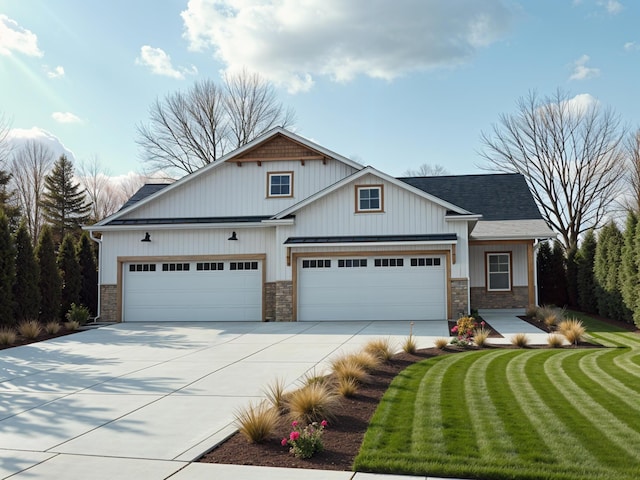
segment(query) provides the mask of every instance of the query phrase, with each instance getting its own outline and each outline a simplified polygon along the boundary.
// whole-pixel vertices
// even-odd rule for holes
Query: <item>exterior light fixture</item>
[[[233,231],[231,237],[228,238],[229,241],[237,241],[238,239],[235,231]]]
[[[150,234],[147,232],[145,232],[145,235],[143,239],[141,239],[141,242],[151,242]]]

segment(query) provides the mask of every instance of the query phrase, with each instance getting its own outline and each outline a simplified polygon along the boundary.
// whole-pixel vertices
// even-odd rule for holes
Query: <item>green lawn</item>
[[[354,466],[359,471],[485,479],[640,479],[640,336],[610,326],[589,318],[582,318],[592,336],[601,344],[618,348],[542,350],[487,350],[443,356],[424,361],[409,367],[394,380],[375,413]]]

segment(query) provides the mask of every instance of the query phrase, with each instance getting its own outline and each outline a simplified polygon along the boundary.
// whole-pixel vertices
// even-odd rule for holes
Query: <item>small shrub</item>
[[[81,327],[80,326],[79,322],[75,321],[68,321],[64,323],[64,326],[66,330],[73,331],[77,330]]]
[[[473,343],[478,347],[485,347],[491,331],[484,326],[475,329],[473,337]]]
[[[316,384],[323,385],[327,385],[330,383],[330,379],[325,375],[317,373],[315,369],[306,373],[302,378],[302,382],[303,386],[316,385]]]
[[[473,335],[478,325],[473,316],[463,316],[457,320],[456,325],[451,329],[451,333],[457,336],[450,343],[464,347],[466,347],[473,343]],[[482,326],[484,326],[484,322],[482,322]]]
[[[360,366],[368,372],[374,371],[373,370],[380,365],[380,360],[376,357],[371,354],[364,351],[360,351],[349,355],[354,363]]]
[[[389,361],[392,357],[394,353],[391,343],[390,338],[383,338],[371,340],[365,345],[364,350],[368,353],[379,359],[381,362],[385,362]]]
[[[39,336],[42,331],[42,327],[37,320],[28,320],[21,322],[18,326],[18,333],[23,337],[27,339],[35,339]]]
[[[547,343],[550,348],[561,348],[563,345],[563,339],[561,335],[554,334],[550,334],[547,339]]]
[[[530,305],[526,308],[525,313],[525,315],[530,318],[536,318],[538,313],[538,307],[535,305]]]
[[[349,378],[339,378],[337,384],[337,388],[336,386],[338,392],[341,396],[349,398],[355,396],[357,393],[359,385],[358,382],[353,379]]]
[[[60,324],[56,321],[51,321],[47,323],[46,324],[44,328],[44,329],[47,334],[53,335],[57,334],[60,330],[61,328]]]
[[[417,343],[414,336],[413,335],[409,335],[405,340],[402,346],[404,352],[411,354],[415,354],[417,350]]]
[[[520,348],[526,348],[529,344],[529,339],[527,335],[523,333],[516,333],[511,339],[511,344]]]
[[[319,383],[314,383],[303,387],[290,393],[287,399],[287,405],[291,419],[306,423],[310,423],[324,419],[331,419],[335,418],[339,401],[339,397],[327,385]]]
[[[250,443],[260,443],[270,436],[276,427],[279,419],[279,413],[266,402],[262,402],[256,405],[250,403],[247,407],[239,409],[235,414],[235,421],[239,431]]]
[[[17,335],[15,331],[9,328],[5,327],[0,327],[0,345],[11,345],[15,343],[17,339]]]
[[[368,378],[367,372],[352,356],[348,355],[339,358],[331,362],[332,370],[333,374],[338,381],[343,380],[351,379],[358,383],[364,383]]]
[[[561,322],[558,327],[558,331],[572,344],[576,345],[582,340],[586,330],[584,326],[580,320],[576,319],[566,319]]]
[[[292,421],[292,430],[288,438],[283,438],[281,442],[282,446],[290,445],[290,451],[295,457],[303,459],[311,458],[315,453],[323,451],[322,437],[324,429],[327,425],[326,419],[319,423],[314,422],[301,429],[297,421]]]
[[[90,315],[90,311],[85,306],[72,303],[70,308],[65,317],[69,322],[74,321],[78,322],[79,325],[82,325],[86,324]]]
[[[448,345],[449,341],[449,339],[445,338],[437,338],[434,343],[435,347],[440,350],[442,350]]]
[[[268,384],[264,390],[265,395],[267,399],[271,406],[279,412],[283,412],[285,409],[285,401],[286,397],[285,390],[285,381],[281,378],[277,378]]]

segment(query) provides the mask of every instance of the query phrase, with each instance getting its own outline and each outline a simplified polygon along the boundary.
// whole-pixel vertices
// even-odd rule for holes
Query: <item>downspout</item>
[[[537,265],[537,251],[539,246],[541,242],[540,239],[535,239],[533,246],[533,262],[534,288],[534,292],[535,306],[538,306],[539,302],[538,293],[538,288]]]
[[[94,237],[94,232],[89,230],[89,238],[98,244],[98,288],[97,309],[96,316],[94,320],[94,323],[98,321],[101,315],[101,289],[102,267],[102,239]]]

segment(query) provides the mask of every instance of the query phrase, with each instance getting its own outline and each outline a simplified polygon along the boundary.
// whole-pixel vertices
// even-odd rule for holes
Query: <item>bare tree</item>
[[[637,213],[640,212],[640,129],[639,129],[629,136],[625,145],[627,156],[627,177],[630,188],[629,198],[624,199],[626,203],[625,205],[626,209]]]
[[[136,141],[142,150],[142,157],[147,166],[147,173],[151,174],[163,171],[170,175],[190,173],[216,160],[232,149],[242,146],[276,125],[286,126],[293,120],[293,113],[284,110],[281,103],[277,100],[273,86],[256,75],[244,71],[239,74],[226,76],[222,87],[217,86],[211,79],[195,83],[188,91],[169,94],[162,100],[157,99],[150,107],[150,120],[148,124],[140,124],[137,128],[138,137]]]
[[[565,247],[571,250],[577,247],[579,235],[591,228],[598,228],[606,219],[607,214],[621,191],[624,166],[623,140],[626,134],[618,115],[608,108],[602,108],[597,101],[582,101],[578,97],[571,99],[567,93],[558,90],[554,95],[541,98],[534,92],[518,100],[516,114],[500,116],[498,124],[494,124],[491,134],[481,133],[481,139],[485,148],[480,153],[489,163],[487,169],[496,171],[520,173],[524,175],[544,218],[561,236]]]
[[[119,189],[114,186],[108,171],[104,169],[98,157],[95,155],[85,162],[80,162],[78,169],[79,176],[78,181],[83,188],[91,204],[90,218],[92,222],[96,222],[114,213],[126,200],[123,194],[120,194]]]
[[[38,239],[44,220],[41,205],[42,196],[45,189],[45,177],[49,172],[55,160],[55,153],[45,145],[31,139],[21,148],[15,151],[11,163],[11,171],[15,190],[18,202],[26,220],[31,238]]]
[[[407,169],[403,175],[408,177],[423,176],[441,176],[450,175],[450,172],[446,168],[441,165],[437,164],[431,165],[426,163],[422,163],[417,169]]]
[[[0,170],[4,170],[7,163],[9,159],[11,151],[11,147],[8,141],[8,137],[10,132],[10,122],[3,113],[0,113]]]

